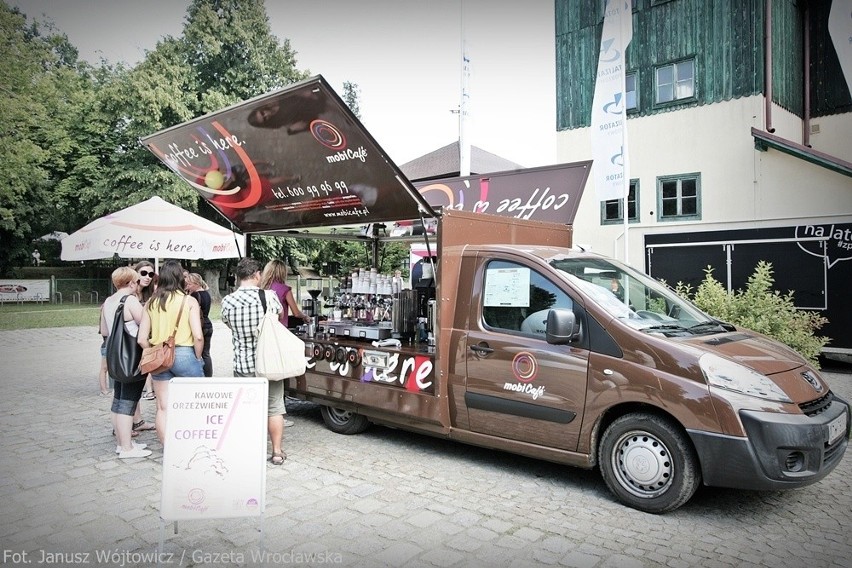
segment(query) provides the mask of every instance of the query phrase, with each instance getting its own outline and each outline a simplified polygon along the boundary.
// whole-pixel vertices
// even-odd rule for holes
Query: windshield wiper
[[[687,328],[677,324],[658,324],[641,328],[641,331],[688,331]]]
[[[736,331],[733,325],[717,320],[709,320],[707,321],[698,323],[687,328],[689,332],[698,333],[702,331],[702,330],[709,331],[715,328],[721,330],[718,332],[727,331]]]

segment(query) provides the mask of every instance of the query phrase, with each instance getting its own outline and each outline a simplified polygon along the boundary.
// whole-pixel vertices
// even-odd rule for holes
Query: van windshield
[[[562,258],[549,260],[551,266],[567,275],[571,282],[586,293],[593,301],[610,314],[634,328],[652,333],[659,333],[670,336],[717,333],[731,329],[727,325],[719,322],[700,310],[689,301],[677,295],[665,285],[630,267],[609,259],[608,258]]]

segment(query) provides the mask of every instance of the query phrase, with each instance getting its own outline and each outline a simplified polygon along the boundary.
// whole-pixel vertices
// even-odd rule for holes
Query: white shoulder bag
[[[257,376],[263,376],[272,381],[303,375],[306,370],[305,343],[287,329],[278,319],[278,314],[269,311],[267,305],[267,299],[262,289],[260,295],[264,310],[264,315],[258,328],[255,368]]]

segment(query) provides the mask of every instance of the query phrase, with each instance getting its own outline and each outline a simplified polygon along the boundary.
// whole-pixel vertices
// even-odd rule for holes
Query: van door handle
[[[470,345],[469,348],[476,353],[481,355],[493,353],[495,350],[487,346],[487,344],[478,344],[476,345]]]

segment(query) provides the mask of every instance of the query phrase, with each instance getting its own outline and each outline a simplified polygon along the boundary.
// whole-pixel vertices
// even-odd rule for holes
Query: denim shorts
[[[114,382],[114,396],[111,408],[111,412],[130,416],[134,415],[145,384],[144,380],[127,383]]]
[[[196,358],[194,348],[189,346],[176,346],[174,364],[171,369],[160,374],[152,374],[152,379],[156,381],[167,381],[176,376],[187,377],[203,377],[203,360]]]
[[[108,338],[104,337],[101,345],[100,348],[101,357],[106,357],[106,349],[107,339]]]

